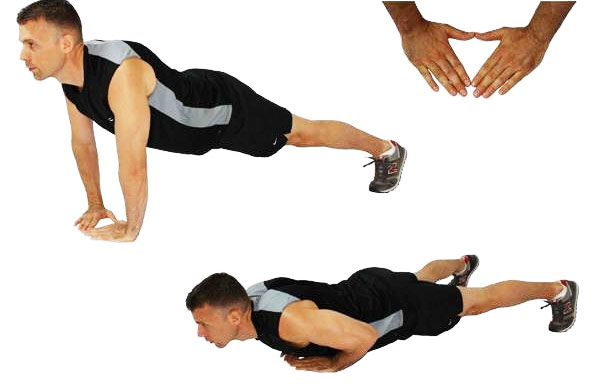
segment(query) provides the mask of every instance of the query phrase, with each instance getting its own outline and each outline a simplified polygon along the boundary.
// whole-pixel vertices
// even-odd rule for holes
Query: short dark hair
[[[69,28],[73,29],[77,32],[79,41],[83,41],[82,26],[81,21],[77,12],[73,6],[67,0],[40,0],[29,5],[21,10],[17,16],[17,23],[22,25],[32,20],[38,20],[39,18],[43,18],[48,22],[56,25],[62,28]]]
[[[192,311],[207,304],[212,306],[223,307],[239,306],[244,312],[250,305],[250,299],[242,285],[231,275],[224,273],[215,273],[205,279],[192,290],[188,295],[186,301],[186,306],[188,310]]]

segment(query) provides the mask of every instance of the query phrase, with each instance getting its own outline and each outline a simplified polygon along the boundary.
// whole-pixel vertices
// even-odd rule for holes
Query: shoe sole
[[[389,189],[385,190],[378,191],[370,189],[369,188],[370,192],[379,193],[387,193],[391,192],[396,189],[400,182],[403,170],[404,165],[407,157],[407,153],[406,149],[402,148],[404,150],[404,154],[399,169],[399,173],[398,180],[394,186]]]
[[[573,295],[573,299],[574,316],[573,320],[569,326],[562,330],[554,331],[551,332],[559,333],[563,333],[567,331],[572,328],[575,323],[577,312],[577,305],[578,293],[579,293],[578,289],[579,287],[577,283],[573,283],[575,284],[575,288],[572,290],[574,294]]]
[[[454,279],[447,285],[452,286],[458,286],[467,287],[469,282],[470,278],[475,271],[478,267],[479,265],[479,261],[478,257],[475,255],[465,255],[469,257],[470,257],[472,256],[477,257],[477,259],[474,266],[473,267],[470,271],[469,275],[467,277],[466,281],[464,285],[453,284]]]
[[[466,282],[464,286],[465,287],[467,287],[469,282],[470,278],[474,272],[475,272],[479,265],[479,260],[477,256],[475,255],[471,255],[473,256],[475,256],[477,259],[474,266],[467,277]],[[472,256],[470,255],[469,255],[470,258]]]

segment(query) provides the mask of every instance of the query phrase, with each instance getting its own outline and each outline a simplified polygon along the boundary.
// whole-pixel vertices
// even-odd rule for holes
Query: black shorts
[[[404,339],[413,335],[436,336],[454,327],[460,320],[459,314],[462,313],[463,305],[462,295],[457,287],[432,283],[418,280],[415,274],[406,272],[395,272],[381,268],[368,268],[352,275],[363,283],[371,283],[369,287],[375,289],[383,298],[388,299],[394,308],[402,308],[405,312],[405,325],[398,333],[398,338]]]
[[[258,157],[267,157],[271,156],[281,149],[287,142],[286,134],[290,133],[292,128],[292,114],[286,109],[270,101],[254,92],[251,88],[235,78],[225,73],[219,73],[225,80],[234,101],[231,122],[222,132],[220,136],[220,147],[226,149],[243,153]]]

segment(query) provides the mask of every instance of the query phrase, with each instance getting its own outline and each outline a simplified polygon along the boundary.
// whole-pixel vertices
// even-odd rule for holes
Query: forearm
[[[333,361],[333,366],[335,371],[340,371],[351,366],[367,354],[367,353],[375,344],[379,337],[378,332],[371,326],[363,322],[357,322],[352,329],[346,329],[343,334],[348,345],[334,356]]]
[[[527,27],[537,39],[548,44],[560,27],[562,23],[573,6],[576,2],[552,2],[542,1],[539,5],[530,22]]]
[[[422,25],[425,21],[417,7],[415,2],[403,1],[383,1],[384,5],[395,23],[401,35],[408,33],[418,26]]]
[[[139,234],[143,221],[147,203],[148,190],[146,165],[142,167],[134,168],[121,167],[119,171],[119,176],[125,202],[127,221],[127,233],[135,238]]]
[[[82,144],[72,143],[72,149],[77,165],[79,173],[85,188],[89,207],[96,205],[103,206],[103,202],[100,187],[100,180],[98,158],[97,150],[94,143],[88,144]]]

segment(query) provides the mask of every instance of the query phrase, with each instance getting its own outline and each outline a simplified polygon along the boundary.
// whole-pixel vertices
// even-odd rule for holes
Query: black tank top
[[[411,336],[415,317],[408,309],[394,301],[384,282],[379,281],[380,275],[387,269],[372,268],[362,270],[354,274],[349,279],[336,284],[330,284],[284,278],[277,278],[259,283],[246,290],[253,304],[252,320],[258,335],[257,339],[274,349],[301,357],[314,356],[333,356],[339,351],[333,348],[321,346],[312,343],[302,349],[294,348],[279,337],[279,324],[282,312],[291,303],[302,300],[311,300],[321,309],[329,309],[370,324],[379,332],[379,338],[370,350],[377,349],[399,339],[405,339]]]
[[[90,118],[103,128],[114,134],[114,116],[108,104],[108,89],[115,71],[124,60],[133,57],[141,58],[153,68],[157,79],[156,88],[148,98],[151,114],[151,121],[148,147],[179,153],[202,154],[219,146],[219,137],[222,130],[231,124],[233,108],[236,103],[235,96],[221,72],[194,69],[180,72],[165,65],[157,56],[144,46],[138,43],[127,41],[104,41],[96,40],[84,43],[84,87],[80,90],[76,86],[62,84],[65,95],[77,108],[83,114]]]

